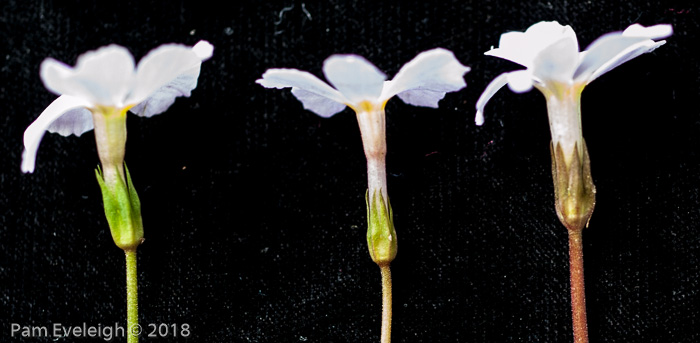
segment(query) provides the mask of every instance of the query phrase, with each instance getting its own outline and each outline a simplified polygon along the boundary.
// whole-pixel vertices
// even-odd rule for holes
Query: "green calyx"
[[[140,201],[132,183],[128,169],[125,164],[126,184],[121,177],[116,178],[116,181],[109,185],[105,182],[103,173],[99,166],[95,171],[97,179],[101,189],[105,213],[111,232],[114,241],[117,246],[124,250],[134,249],[143,242],[144,238]]]
[[[567,165],[564,151],[558,143],[556,147],[550,145],[552,157],[552,170],[555,193],[555,205],[558,216],[561,222],[570,230],[578,231],[587,226],[595,206],[595,196],[596,190],[592,180],[590,168],[590,161],[585,141],[583,141],[583,147],[581,155],[578,150],[578,144],[575,145],[570,161]]]
[[[389,200],[385,201],[381,191],[375,192],[371,195],[371,200],[368,190],[366,197],[368,224],[367,239],[370,256],[374,262],[381,266],[388,264],[395,259],[397,252],[397,238],[393,223],[393,214]]]

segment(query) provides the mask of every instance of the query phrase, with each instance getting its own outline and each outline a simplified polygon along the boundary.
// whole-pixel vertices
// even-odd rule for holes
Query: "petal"
[[[491,81],[479,98],[476,105],[477,113],[475,119],[476,124],[480,126],[484,123],[484,119],[483,114],[485,106],[495,93],[508,83],[508,73],[503,73]]]
[[[362,57],[355,55],[333,55],[324,61],[323,71],[329,82],[346,98],[350,101],[350,104],[358,104],[364,101],[377,102],[382,92],[384,82],[386,75],[380,71],[372,64]]]
[[[569,38],[564,38],[542,50],[535,58],[532,68],[533,77],[538,79],[546,84],[551,81],[568,84],[573,83],[573,76],[579,62],[579,55],[577,43]]]
[[[210,57],[213,50],[212,46],[206,42],[202,41],[194,49],[183,45],[175,44],[171,44],[163,45],[151,51],[140,61],[136,72],[137,84],[127,100],[127,105],[132,105],[140,103],[149,97],[158,90],[166,86],[181,75],[186,73],[188,78],[194,78],[194,83],[189,83],[193,87],[186,90],[186,94],[181,94],[189,97],[189,93],[196,85],[196,81],[199,75],[199,71],[202,60]],[[174,102],[174,98],[170,102]]]
[[[68,113],[73,113],[73,110],[86,107],[90,103],[81,98],[65,95],[63,95],[52,102],[30,126],[25,130],[24,137],[24,150],[22,156],[21,170],[26,173],[34,172],[36,156],[39,144],[44,134],[51,125],[60,117]]]
[[[623,36],[636,37],[643,37],[654,40],[666,38],[672,35],[673,29],[671,25],[667,24],[661,24],[648,27],[645,27],[639,24],[634,24],[629,27],[623,31]]]
[[[550,22],[540,22],[533,25],[524,32],[510,32],[502,35],[499,44],[499,48],[488,51],[484,55],[499,57],[522,65],[529,68],[533,67],[536,56],[548,47],[564,39],[570,40],[578,52],[578,43],[574,30],[569,26],[563,26],[555,21]]]
[[[346,107],[346,105],[316,94],[299,88],[292,88],[291,92],[303,105],[304,109],[309,110],[322,117],[328,118],[341,111]]]
[[[446,94],[446,92],[435,91],[419,89],[414,89],[402,92],[397,95],[401,100],[410,105],[427,107],[438,108],[438,104],[439,100],[443,99]]]
[[[53,59],[49,58],[42,63],[40,73],[42,79],[45,85],[50,91],[60,95],[68,95],[77,97],[87,100],[93,105],[97,104],[107,106],[123,107],[126,97],[133,86],[135,78],[133,56],[124,48],[113,44],[84,54],[78,58],[75,68]]]
[[[532,65],[532,60],[536,54],[535,50],[527,44],[525,33],[521,32],[509,32],[501,35],[499,46],[499,48],[494,48],[484,53],[486,56],[492,56],[508,60],[519,64],[528,67]]]
[[[507,79],[508,85],[511,90],[516,93],[523,93],[528,91],[532,89],[534,83],[532,74],[530,70],[520,70],[508,73],[507,74]]]
[[[437,107],[437,101],[443,98],[446,92],[455,92],[467,86],[462,75],[466,74],[470,69],[459,62],[451,51],[441,48],[437,48],[421,53],[401,68],[394,79],[386,83],[381,96],[381,100],[387,100],[397,94],[408,91],[412,92],[399,97],[407,103],[418,106]]]
[[[50,125],[46,130],[52,133],[57,133],[63,136],[67,136],[74,135],[79,136],[88,131],[92,130],[94,127],[91,111],[84,107],[81,107],[70,110],[66,112],[53,122]]]
[[[263,75],[261,79],[256,80],[257,83],[267,88],[275,88],[280,89],[294,87],[324,97],[336,102],[345,104],[349,102],[343,95],[315,76],[307,72],[294,69],[268,69]]]
[[[193,52],[195,53],[202,62],[208,60],[213,54],[213,45],[212,45],[207,41],[202,40],[195,44],[192,48]]]
[[[645,41],[652,41],[644,37],[631,37],[625,36],[620,32],[613,32],[604,35],[595,40],[586,50],[582,58],[574,76],[577,81],[586,82],[593,73],[605,64],[610,62],[611,60],[615,60],[617,56]]]
[[[651,40],[646,40],[631,47],[614,57],[596,69],[587,77],[583,74],[580,78],[581,82],[589,83],[611,70],[622,64],[643,54],[654,50],[665,43],[664,41],[655,42]]]
[[[647,28],[642,27],[641,25],[636,24],[631,26],[623,32],[614,32],[602,36],[592,43],[587,49],[574,76],[577,82],[585,83],[589,83],[606,72],[642,54],[653,50],[665,42],[655,42],[651,39],[656,39],[666,37],[672,33],[672,28],[668,25],[658,25]]]
[[[165,112],[174,102],[176,97],[184,96],[189,97],[193,89],[196,88],[200,71],[200,64],[196,66],[178,76],[167,84],[161,87],[144,100],[129,110],[133,113],[139,116],[148,117]]]
[[[617,56],[612,60],[596,70],[588,79],[588,83],[596,79],[600,76],[616,68],[620,65],[638,56],[655,50],[662,45],[666,44],[666,41],[655,42],[651,40],[641,43],[631,50]]]

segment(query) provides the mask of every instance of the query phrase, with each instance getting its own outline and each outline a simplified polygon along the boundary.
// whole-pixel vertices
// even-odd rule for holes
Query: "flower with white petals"
[[[574,342],[588,342],[583,274],[582,231],[588,224],[595,206],[596,189],[592,181],[588,151],[582,135],[580,111],[580,96],[586,85],[608,71],[640,55],[654,50],[666,41],[656,41],[672,35],[672,28],[669,24],[646,27],[635,24],[623,31],[605,34],[596,40],[584,51],[580,52],[576,35],[570,26],[563,26],[556,22],[540,22],[521,32],[506,33],[501,36],[498,48],[490,50],[486,54],[515,62],[527,68],[502,74],[492,81],[478,100],[476,122],[480,126],[483,122],[483,110],[489,99],[501,88],[507,84],[512,91],[519,93],[528,91],[534,86],[546,97],[551,136],[552,171],[555,195],[555,208],[560,221],[567,229],[569,236],[571,297]]]
[[[24,135],[24,150],[21,168],[23,172],[34,172],[36,155],[41,139],[46,131],[58,133],[64,136],[73,134],[77,136],[96,127],[108,113],[119,113],[123,116],[128,110],[140,116],[149,117],[163,112],[180,96],[189,96],[197,84],[201,62],[211,57],[213,50],[212,45],[205,41],[200,41],[193,47],[175,44],[162,45],[149,53],[135,66],[134,57],[122,46],[111,45],[80,55],[74,68],[51,58],[46,59],[41,65],[40,75],[47,89],[59,95],[27,129]],[[109,140],[96,132],[96,138],[99,149],[108,148],[100,144],[100,140]],[[111,141],[117,137],[109,137]]]
[[[200,41],[193,47],[174,44],[163,45],[151,51],[136,66],[132,55],[123,47],[111,45],[80,55],[74,68],[50,58],[44,60],[39,71],[46,88],[59,95],[27,129],[24,134],[24,149],[21,168],[23,172],[33,172],[39,144],[46,130],[66,136],[73,134],[77,136],[94,128],[98,154],[102,166],[96,170],[96,176],[102,192],[105,212],[115,244],[125,250],[134,250],[144,239],[139,197],[133,187],[129,173],[124,163],[126,136],[126,112],[131,111],[140,116],[149,117],[163,112],[180,96],[189,96],[197,84],[202,62],[212,56],[213,46],[205,41]]]
[[[462,76],[470,70],[457,61],[452,52],[441,48],[437,48],[420,54],[401,68],[393,80],[386,81],[386,75],[364,58],[357,55],[334,55],[325,60],[323,67],[324,74],[334,88],[308,72],[292,69],[268,69],[257,83],[267,88],[291,88],[292,93],[306,108],[322,117],[329,117],[341,111],[347,106],[356,112],[368,160],[372,160],[375,155],[386,153],[385,135],[384,106],[389,99],[396,95],[408,104],[435,108],[447,92],[454,92],[467,86]],[[370,192],[381,189],[386,198],[385,174],[377,172],[382,175],[370,175]]]
[[[652,51],[666,42],[657,40],[672,35],[672,26],[663,24],[647,27],[636,24],[629,26],[625,31],[605,34],[596,40],[583,52],[579,52],[577,37],[570,26],[563,26],[556,22],[540,22],[533,25],[524,32],[511,32],[502,34],[498,48],[490,50],[485,54],[509,60],[527,68],[501,74],[489,84],[477,102],[476,124],[481,125],[483,121],[483,110],[489,99],[501,88],[507,84],[512,91],[520,93],[528,91],[533,87],[541,91],[546,98],[550,127],[556,202],[558,215],[567,228],[581,229],[589,219],[595,203],[595,188],[591,180],[588,152],[582,135],[580,111],[580,96],[586,85],[608,71],[642,54]]]
[[[406,103],[411,105],[437,108],[439,102],[447,92],[455,92],[467,86],[462,76],[470,70],[458,61],[452,52],[441,48],[438,48],[421,53],[401,68],[393,80],[387,81],[385,74],[361,56],[353,55],[333,55],[324,61],[323,71],[327,79],[333,87],[308,72],[292,69],[268,69],[256,83],[268,88],[290,88],[293,95],[302,103],[305,108],[323,117],[329,117],[341,111],[347,106],[353,109],[356,113],[362,137],[365,154],[367,158],[368,182],[368,242],[373,260],[378,263],[389,263],[396,254],[396,242],[387,189],[385,161],[386,151],[385,122],[385,104],[392,97],[396,95]]]
[[[324,61],[323,71],[331,86],[310,73],[293,69],[268,69],[256,83],[268,88],[290,88],[293,95],[309,110],[323,117],[329,117],[341,111],[347,106],[355,110],[360,129],[367,161],[368,189],[366,196],[368,231],[367,236],[368,249],[372,259],[380,268],[382,274],[383,304],[381,342],[390,342],[391,330],[391,276],[389,266],[396,256],[397,250],[396,232],[393,223],[393,214],[387,191],[385,159],[386,155],[385,110],[386,102],[395,95],[408,104],[435,108],[447,92],[455,92],[467,86],[462,76],[470,69],[461,64],[450,51],[438,48],[420,54],[401,68],[393,80],[386,81],[386,75],[360,55],[333,55]]]
[[[124,161],[126,137],[126,112],[131,111],[140,116],[149,117],[163,112],[180,96],[189,96],[197,84],[202,61],[211,58],[213,51],[213,46],[204,40],[191,47],[174,44],[163,45],[151,51],[136,66],[133,57],[124,47],[112,45],[88,52],[79,57],[74,68],[50,58],[43,61],[40,70],[41,79],[49,90],[59,95],[27,129],[24,134],[24,149],[21,168],[23,172],[33,172],[39,144],[46,130],[66,136],[73,134],[77,136],[94,128],[97,149],[101,165],[95,172],[102,195],[104,210],[113,240],[117,246],[125,251],[127,276],[127,323],[129,327],[138,326],[138,316],[136,254],[137,247],[144,241],[144,234],[140,201]],[[128,342],[138,342],[137,334],[129,333]]]
[[[549,110],[549,118],[553,144],[561,143],[564,152],[571,152],[577,142],[581,147],[581,131],[578,104],[581,92],[586,85],[608,71],[640,55],[654,50],[666,41],[656,41],[672,35],[672,27],[668,25],[656,25],[647,28],[635,23],[623,31],[605,34],[596,40],[584,51],[580,52],[576,35],[570,26],[563,26],[556,22],[538,22],[523,32],[511,32],[503,34],[500,39],[499,47],[484,54],[506,59],[526,67],[526,69],[501,74],[489,84],[477,103],[476,124],[482,125],[484,107],[490,98],[501,88],[507,84],[512,91],[519,93],[529,91],[533,86],[541,91],[547,99]]]
[[[447,92],[454,92],[467,86],[462,77],[469,69],[458,62],[451,51],[438,48],[420,54],[401,68],[393,80],[386,82],[386,75],[363,57],[356,55],[332,55],[324,63],[323,70],[326,77],[335,89],[312,74],[294,69],[268,69],[257,82],[267,88],[292,88],[292,92],[305,108],[323,117],[329,117],[341,111],[348,105],[357,112],[365,112],[383,108],[387,100],[396,95],[408,104],[435,108]]]

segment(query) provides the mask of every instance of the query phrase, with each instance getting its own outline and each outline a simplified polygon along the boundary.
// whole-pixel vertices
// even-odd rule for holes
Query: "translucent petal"
[[[491,81],[479,98],[476,105],[477,112],[476,116],[475,121],[477,125],[482,125],[484,122],[483,112],[486,105],[496,92],[506,85],[508,81],[508,73],[503,73]]]
[[[66,112],[48,126],[47,131],[53,133],[57,133],[63,136],[67,136],[74,135],[79,136],[88,131],[92,130],[94,127],[92,116],[92,112],[86,108],[82,107],[70,110]]]
[[[127,104],[132,105],[140,103],[150,96],[157,90],[161,89],[182,74],[187,72],[189,77],[194,77],[195,80],[194,85],[195,86],[202,60],[192,48],[183,45],[173,44],[163,45],[149,52],[139,63],[136,73],[136,84],[132,92],[127,99]],[[210,56],[207,51],[199,51],[206,57]],[[192,88],[187,90],[188,97]],[[197,75],[192,74],[196,69]],[[197,50],[209,50],[201,48]]]
[[[302,103],[304,108],[313,112],[322,117],[326,118],[330,117],[344,109],[346,105],[308,91],[294,87],[291,91],[294,96]]]
[[[568,38],[564,38],[544,49],[536,56],[531,70],[534,77],[542,81],[546,84],[550,81],[560,82],[567,84],[573,83],[573,76],[578,64],[579,55],[578,48],[575,41]]]
[[[293,87],[307,91],[340,103],[348,104],[349,100],[347,99],[336,90],[315,76],[307,72],[294,69],[268,69],[263,75],[261,79],[256,80],[257,83],[267,88],[275,88],[280,89]]]
[[[664,42],[655,42],[651,39],[658,39],[666,37],[673,33],[671,25],[657,25],[647,28],[635,23],[622,32],[615,32],[604,35],[597,39],[587,48],[585,53],[575,74],[576,82],[585,83],[589,83],[606,72],[644,53],[652,51],[659,46],[664,44]]]
[[[655,42],[651,40],[647,40],[629,48],[616,56],[601,66],[590,75],[587,78],[585,82],[589,83],[611,70],[622,64],[643,54],[654,50],[665,43],[664,41]],[[585,80],[582,76],[580,80]]]
[[[458,91],[466,86],[463,76],[470,69],[459,62],[451,51],[441,48],[437,48],[421,53],[401,68],[393,80],[386,82],[379,101],[389,100],[392,96],[410,91],[410,95],[406,94],[401,98],[408,103],[419,106],[437,107],[437,102],[448,92]],[[405,99],[414,99],[414,102],[409,102]],[[419,92],[421,89],[428,92]]]
[[[154,115],[159,114],[167,110],[174,102],[176,98],[181,96],[190,97],[192,89],[196,88],[200,71],[200,64],[196,66],[178,76],[167,84],[162,86],[148,97],[130,110],[137,115],[144,117],[150,117]]]
[[[596,40],[586,49],[586,53],[584,54],[574,75],[577,82],[590,82],[590,77],[604,65],[612,63],[619,58],[619,56],[624,55],[628,52],[635,49],[641,44],[648,42],[654,43],[653,41],[644,37],[635,37],[625,36],[620,32],[614,32],[603,35]]]
[[[402,92],[397,95],[401,100],[410,105],[427,107],[438,108],[438,102],[446,96],[446,92],[426,90],[422,89],[413,89]]]
[[[369,101],[373,103],[377,103],[382,92],[384,82],[386,75],[380,71],[372,64],[362,57],[355,55],[333,55],[324,61],[323,71],[328,81],[346,98],[350,101],[350,104],[358,104],[364,101]]]
[[[24,150],[22,156],[21,170],[26,173],[30,173],[34,171],[37,151],[41,140],[44,134],[51,125],[60,117],[67,113],[73,113],[73,110],[86,107],[90,104],[81,98],[65,95],[63,95],[52,102],[30,126],[25,130],[24,137]]]
[[[44,60],[41,66],[40,75],[47,89],[59,95],[68,95],[82,98],[95,105],[122,107],[125,105],[124,101],[132,88],[135,80],[134,69],[134,61],[131,55],[125,48],[115,45],[111,45],[97,50],[88,52],[80,56],[74,68],[50,58]]]

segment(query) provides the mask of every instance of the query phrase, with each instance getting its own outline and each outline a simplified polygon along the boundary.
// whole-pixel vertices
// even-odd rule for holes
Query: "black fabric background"
[[[567,236],[554,211],[549,149],[549,132],[544,99],[537,91],[517,95],[504,88],[487,106],[485,126],[473,124],[475,101],[491,79],[518,66],[482,53],[497,45],[501,32],[524,29],[541,20],[555,20],[574,27],[582,49],[599,36],[634,24],[672,23],[675,33],[662,48],[633,60],[593,82],[582,94],[583,130],[589,146],[598,203],[584,238],[586,288],[591,342],[700,342],[700,211],[700,130],[697,44],[700,6],[639,1],[490,2],[472,1],[251,1],[233,6],[184,1],[73,2],[4,0],[0,5],[0,141],[0,341],[47,342],[51,339],[10,339],[11,323],[39,326],[125,323],[124,256],[111,240],[93,173],[98,161],[92,132],[77,138],[47,134],[41,144],[35,174],[22,175],[20,169],[23,131],[55,97],[44,88],[38,73],[41,61],[49,56],[73,65],[79,54],[114,42],[128,48],[138,59],[161,43],[193,44],[204,38],[215,46],[213,58],[203,64],[199,86],[190,98],[180,98],[166,113],[149,119],[129,115],[126,159],[142,201],[146,241],[139,249],[140,324],[191,324],[190,338],[141,338],[145,342],[378,342],[381,310],[379,270],[368,257],[365,236],[365,160],[355,116],[349,109],[327,120],[306,111],[288,91],[268,90],[253,83],[268,68],[288,66],[320,75],[323,59],[334,53],[362,54],[390,76],[421,51],[444,46],[473,70],[466,75],[467,89],[446,96],[438,109],[411,107],[394,98],[387,106],[388,179],[400,249],[394,264],[394,342],[571,342]]]

